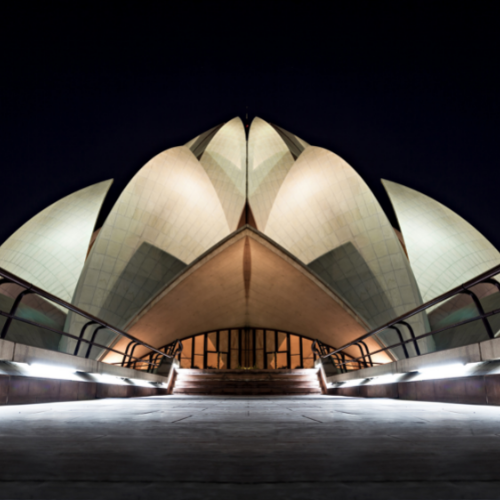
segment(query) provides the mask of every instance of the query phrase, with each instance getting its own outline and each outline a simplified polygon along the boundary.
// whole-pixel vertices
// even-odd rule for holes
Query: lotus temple
[[[388,215],[360,175],[339,156],[259,117],[250,122],[236,117],[152,158],[131,179],[108,214],[100,213],[113,180],[107,179],[69,194],[34,216],[0,245],[0,499],[131,499],[143,498],[216,499],[322,499],[328,497],[384,499],[500,499],[497,465],[500,395],[500,252],[472,226],[437,200],[392,180],[381,180],[394,210]]]
[[[310,342],[315,339],[336,349],[499,264],[500,254],[481,234],[457,214],[424,194],[389,180],[382,180],[400,226],[394,229],[376,198],[356,170],[334,153],[309,143],[280,127],[256,117],[248,127],[238,117],[198,135],[186,144],[160,152],[136,173],[118,199],[101,228],[95,223],[113,180],[106,180],[72,193],[35,215],[0,246],[0,267],[158,349],[182,339],[181,368],[313,368],[315,358]],[[85,319],[33,293],[23,298],[16,314],[57,330],[79,335]],[[417,337],[455,319],[475,315],[469,297],[457,296],[408,319]],[[76,341],[36,326],[13,321],[7,339],[66,353],[74,351]],[[488,338],[482,328],[462,328],[418,340],[420,354]],[[365,340],[367,350],[376,351],[397,341],[397,332],[388,328]],[[102,328],[96,341],[123,351],[128,340]],[[0,287],[1,310],[8,311],[19,291],[18,285],[7,283]],[[372,362],[385,363],[402,358],[402,346],[374,354]],[[111,363],[120,361],[118,355],[94,347],[90,357]],[[493,283],[480,285],[477,296],[484,301],[498,291]],[[360,352],[355,345],[344,352],[354,358]],[[135,357],[148,353],[144,346],[136,346]],[[402,338],[409,338],[409,331],[402,329]]]

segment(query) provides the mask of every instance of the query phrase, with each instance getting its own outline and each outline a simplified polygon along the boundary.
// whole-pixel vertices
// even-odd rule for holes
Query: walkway
[[[500,499],[500,408],[448,404],[310,396],[272,398],[172,397],[162,397],[0,407],[0,499],[156,499],[313,499],[317,498],[410,499]]]

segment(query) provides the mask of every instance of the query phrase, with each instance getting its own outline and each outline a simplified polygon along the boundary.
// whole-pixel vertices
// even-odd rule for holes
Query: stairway
[[[178,369],[172,393],[176,395],[232,395],[236,396],[263,395],[302,395],[321,394],[321,388],[317,370],[313,369],[251,370],[227,370],[205,369]]]

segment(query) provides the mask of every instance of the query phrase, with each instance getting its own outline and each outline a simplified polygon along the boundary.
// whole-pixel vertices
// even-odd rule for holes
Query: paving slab
[[[320,396],[284,397],[172,397],[117,399],[0,407],[0,499],[149,499],[269,499],[363,498],[380,499],[500,499],[500,476],[497,463],[500,456],[500,411],[498,407]]]

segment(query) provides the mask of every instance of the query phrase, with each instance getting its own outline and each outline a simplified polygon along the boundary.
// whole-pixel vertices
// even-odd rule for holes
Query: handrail
[[[189,341],[199,336],[224,332],[236,332],[246,330],[252,332],[261,331],[268,334],[282,333],[289,336],[291,335],[299,337],[303,339],[311,341],[312,345],[312,349],[314,360],[321,356],[315,346],[317,342],[312,338],[300,333],[292,332],[283,329],[269,328],[264,327],[242,326],[236,327],[232,327],[226,327],[215,330],[209,330],[192,334],[159,347],[159,349],[169,352],[174,356],[181,354],[183,346],[182,341]],[[276,350],[267,351],[267,347],[265,343],[260,349],[255,348],[254,355],[256,350],[264,350],[264,359],[266,359],[266,355],[278,352],[289,352],[291,347],[289,343],[284,351],[274,351]],[[209,352],[219,352],[229,354],[229,352],[219,350],[217,345],[214,351]],[[299,353],[295,354],[300,357],[302,363],[305,356]],[[147,358],[150,354],[143,354],[141,359]],[[180,343],[181,351],[176,346],[178,341]],[[327,349],[332,349],[332,345],[327,345]],[[202,351],[206,352],[206,343]],[[350,358],[354,358],[350,354],[346,354]],[[287,364],[290,364],[290,359],[287,359]],[[130,350],[130,343],[126,348]],[[205,357],[202,363],[206,363]],[[277,343],[274,348],[278,349]],[[234,347],[229,350],[235,351]],[[139,361],[133,363],[136,365]],[[302,348],[298,350],[302,352]],[[240,350],[240,348],[235,349]]]
[[[110,347],[99,344],[95,342],[95,334],[97,330],[106,329],[128,339],[137,344],[141,345],[147,349],[158,354],[162,357],[172,358],[173,356],[167,354],[156,348],[117,328],[89,313],[28,282],[23,279],[0,267],[0,286],[6,284],[14,284],[26,289],[17,296],[11,309],[10,314],[0,310],[0,316],[6,317],[7,319],[1,332],[0,338],[5,338],[12,320],[16,320],[42,328],[76,340],[78,349],[82,341],[89,344],[88,356],[93,345],[119,354],[125,357],[128,356],[132,358],[128,353],[124,353]],[[89,320],[84,326],[78,337],[74,335],[14,315],[21,300],[26,293],[35,294],[54,303],[59,305],[72,312]],[[86,329],[91,323],[99,325],[90,341],[82,337]]]
[[[500,313],[500,308],[484,314],[484,316],[479,316],[473,317],[437,330],[432,331],[421,335],[417,339],[425,338],[432,335],[439,333],[443,331],[477,321],[483,318],[487,318],[495,315]],[[401,342],[387,346],[376,351],[371,352],[371,355],[377,354],[393,348],[398,347],[406,343],[413,342],[413,339],[406,339]],[[363,359],[361,356],[349,361],[351,362],[358,362]],[[332,354],[328,354],[321,357],[324,358]],[[347,363],[341,363],[341,365],[346,365]]]
[[[403,346],[406,358],[410,357],[406,349],[406,344],[411,342],[415,345],[417,356],[420,355],[417,340],[439,333],[443,331],[482,319],[489,337],[494,338],[493,332],[487,318],[496,314],[500,313],[500,309],[485,313],[481,305],[477,296],[469,289],[478,284],[485,283],[496,284],[500,292],[500,284],[491,278],[500,273],[500,264],[489,270],[462,284],[390,321],[379,327],[363,335],[339,348],[320,356],[324,359],[342,352],[346,349],[355,345],[376,334],[388,329],[393,328],[397,330],[402,341],[396,344],[391,345],[370,353],[372,355],[380,353],[398,346]],[[471,296],[480,315],[453,324],[440,329],[416,336],[410,326],[405,320],[437,304],[455,296],[461,293],[465,293]],[[401,324],[405,326],[410,330],[411,338],[404,341],[396,326],[397,324]],[[354,360],[364,359],[364,355]]]
[[[246,329],[274,330],[276,330],[282,333],[298,336],[310,340],[314,343],[316,340],[301,333],[293,332],[287,330],[281,329],[258,327],[260,328],[249,326],[235,326],[229,327],[220,328],[217,330],[208,330],[189,335],[179,340],[186,340],[196,336],[201,335],[212,333],[216,331],[224,331]],[[173,341],[158,348],[159,350],[164,349],[170,346],[177,341]],[[351,355],[346,352],[346,356],[354,359],[355,358]],[[327,347],[332,347],[331,345]]]
[[[0,316],[1,316],[25,323],[34,326],[40,327],[75,340],[80,340],[85,343],[122,355],[125,354],[113,348],[112,348],[87,339],[82,339],[76,336],[50,327],[24,318],[12,315],[3,311],[0,311]],[[139,361],[144,361],[140,358],[134,358]]]
[[[159,349],[163,349],[166,356],[171,358],[175,358],[182,353],[184,347],[182,341],[178,339],[168,344],[159,348]],[[141,358],[135,358],[134,356],[135,361],[129,360],[127,364],[128,368],[133,365],[135,369],[138,363],[152,364],[145,360],[145,358],[150,357],[151,360],[151,353],[148,353],[141,356]],[[158,354],[155,355],[153,365],[158,364],[158,368],[162,362],[158,362]],[[171,352],[169,355],[167,352],[169,349]],[[131,355],[133,351],[132,348]]]

